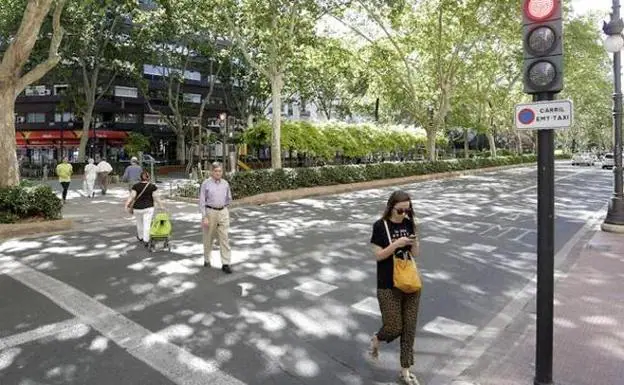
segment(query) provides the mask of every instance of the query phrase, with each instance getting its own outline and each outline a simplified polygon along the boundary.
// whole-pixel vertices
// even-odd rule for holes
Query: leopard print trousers
[[[420,297],[421,291],[411,294],[407,294],[395,288],[393,289],[377,289],[377,295],[381,312],[383,325],[377,334],[377,338],[381,341],[391,342],[400,336],[400,362],[402,368],[410,368],[414,363],[414,344],[418,315]]]

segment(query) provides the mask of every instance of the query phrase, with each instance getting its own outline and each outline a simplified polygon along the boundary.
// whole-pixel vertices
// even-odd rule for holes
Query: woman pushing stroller
[[[150,241],[150,229],[154,212],[155,203],[161,209],[165,208],[157,192],[157,186],[150,181],[150,174],[144,170],[140,176],[140,181],[132,186],[130,195],[125,205],[127,211],[135,216],[137,229],[137,239],[147,247]]]

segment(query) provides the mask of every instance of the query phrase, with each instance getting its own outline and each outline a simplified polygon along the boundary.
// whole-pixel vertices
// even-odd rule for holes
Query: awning
[[[90,129],[89,132],[89,138],[94,138],[103,139],[116,139],[120,140],[128,138],[128,133],[125,131],[103,130],[98,129],[94,130]],[[82,138],[82,130],[78,131],[72,131],[76,138]]]
[[[82,135],[82,131],[58,130],[43,130],[39,131],[16,131],[16,140],[19,145],[19,143],[36,144],[32,141],[37,141],[37,143],[50,144],[63,140],[63,142],[68,144],[73,143],[78,143]],[[107,141],[111,140],[117,142],[123,142],[128,137],[128,133],[125,131],[103,130],[95,130],[95,135],[93,130],[89,130],[89,138],[105,139]]]

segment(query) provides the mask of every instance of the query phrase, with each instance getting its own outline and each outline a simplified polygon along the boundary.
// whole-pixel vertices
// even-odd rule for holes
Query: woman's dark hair
[[[397,190],[392,193],[389,198],[385,209],[383,214],[382,219],[389,220],[392,214],[392,211],[396,204],[404,202],[409,202],[409,209],[410,211],[409,216],[411,221],[414,222],[414,213],[411,199],[409,195],[405,191],[401,190]]]
[[[142,181],[149,181],[150,179],[150,175],[148,171],[147,170],[143,170],[140,175],[141,182]]]

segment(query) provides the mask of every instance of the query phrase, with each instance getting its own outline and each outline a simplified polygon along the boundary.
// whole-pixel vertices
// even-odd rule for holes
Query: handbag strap
[[[392,242],[392,240],[388,225],[386,220],[383,220],[383,221],[385,228],[389,243],[390,245]]]
[[[134,205],[143,194],[146,190],[150,183],[148,182],[143,189],[139,195],[134,198],[132,204],[129,206],[133,207]]]

